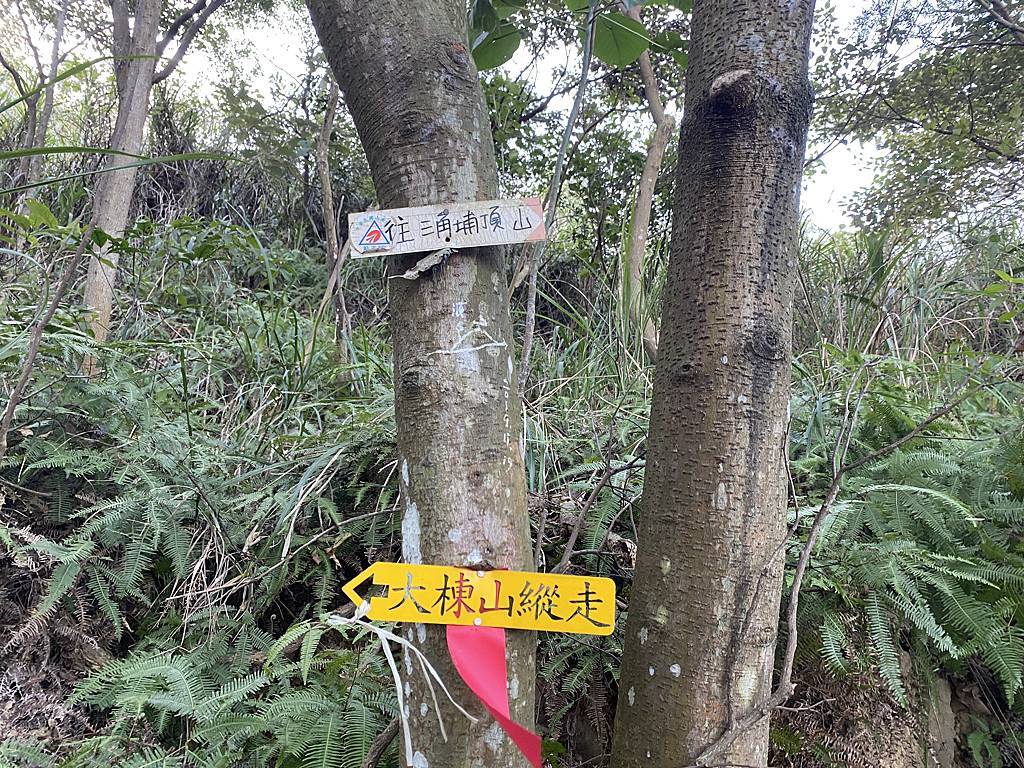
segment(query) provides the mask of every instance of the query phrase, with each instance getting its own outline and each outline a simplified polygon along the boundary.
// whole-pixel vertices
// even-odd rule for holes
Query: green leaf
[[[105,166],[98,169],[68,174],[60,176],[46,178],[38,181],[7,188],[0,188],[0,194],[13,194],[27,190],[102,173],[107,173],[127,168],[140,167],[151,165],[193,160],[220,160],[225,161],[238,159],[218,153],[202,152],[191,152],[173,155],[149,158],[130,163],[119,164],[115,167]],[[103,154],[109,154],[106,150]]]
[[[493,31],[477,38],[474,42],[472,52],[474,60],[479,70],[486,70],[500,66],[512,58],[522,41],[519,31],[513,24],[506,22],[501,22]]]
[[[493,32],[498,25],[500,19],[495,9],[490,0],[476,0],[473,4],[471,18],[471,29],[475,32]]]
[[[660,53],[667,53],[673,58],[680,67],[685,68],[688,62],[688,57],[687,50],[689,41],[673,30],[664,30],[654,37],[651,42],[651,46],[654,51]]]
[[[593,48],[594,55],[610,66],[621,68],[635,62],[648,47],[651,41],[644,26],[620,13],[615,12],[599,15],[596,20]]]
[[[29,221],[31,226],[38,226],[42,225],[54,228],[59,226],[56,218],[47,206],[35,198],[26,198],[25,203],[29,211]]]
[[[658,52],[668,52],[672,50],[685,50],[688,41],[677,32],[672,29],[664,30],[653,37],[651,41],[651,45],[654,50]]]
[[[93,154],[122,156],[137,159],[146,159],[145,156],[110,149],[84,146],[46,146],[0,152],[0,160],[7,160],[30,156],[42,156],[66,154]]]
[[[573,12],[587,12],[589,5],[589,0],[565,0],[565,3],[568,9]]]
[[[23,94],[13,100],[0,105],[0,114],[44,91],[48,87],[80,73],[99,63],[114,59],[118,57],[104,56],[78,64],[57,75],[53,80],[41,83],[34,89]],[[143,56],[123,57],[119,60],[130,60],[142,58],[148,58]]]
[[[518,11],[523,10],[526,6],[525,0],[493,0],[492,5],[497,15],[498,19],[504,21],[514,13]]]
[[[1024,284],[1024,278],[1015,277],[1002,270],[996,269],[994,271],[997,276],[1006,283],[1015,284]]]
[[[36,612],[43,616],[53,609],[64,595],[69,591],[76,581],[81,569],[81,563],[73,561],[59,564],[55,569],[43,597],[38,604]]]

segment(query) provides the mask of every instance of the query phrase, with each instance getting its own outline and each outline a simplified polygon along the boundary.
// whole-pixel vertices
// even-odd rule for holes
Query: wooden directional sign
[[[446,248],[457,249],[545,240],[546,236],[542,206],[538,198],[514,199],[445,204],[349,214],[349,236],[353,258],[435,251]]]
[[[607,635],[613,633],[615,620],[615,582],[608,578],[499,570],[477,571],[455,567],[377,562],[344,585],[342,590],[358,607],[365,601],[356,590],[372,578],[373,584],[386,588],[383,595],[370,598],[367,616],[373,620],[422,623],[471,625],[598,635]]]

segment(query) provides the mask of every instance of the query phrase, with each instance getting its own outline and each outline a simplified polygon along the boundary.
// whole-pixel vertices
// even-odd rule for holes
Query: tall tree
[[[451,254],[444,263],[412,280],[398,278],[423,255],[391,259],[389,287],[403,518],[403,554],[405,561],[530,569],[532,564],[522,452],[520,400],[515,377],[503,249],[482,247]],[[494,198],[497,194],[497,168],[483,94],[467,44],[465,3],[460,0],[380,0],[369,5],[355,0],[307,0],[312,20],[364,146],[381,208]],[[523,758],[481,707],[476,726],[447,708],[447,742],[434,719],[431,693],[409,657],[404,672],[415,753],[414,767],[523,766]],[[532,633],[508,632],[508,671],[511,717],[528,727],[533,719],[535,639]],[[421,625],[406,631],[438,667],[463,703],[472,700],[449,661],[443,628]]]
[[[629,607],[612,765],[616,768],[674,766],[694,764],[764,766],[767,759],[767,718],[760,718],[723,749],[709,749],[735,723],[762,704],[770,692],[781,586],[786,490],[785,467],[793,288],[800,182],[812,96],[807,76],[813,0],[765,3],[754,0],[697,0],[693,9],[690,55],[680,142],[672,242],[655,377],[637,566]]]
[[[163,0],[139,0],[131,11],[124,0],[110,0],[112,15],[111,50],[117,88],[117,115],[109,146],[114,151],[98,179],[94,192],[93,225],[113,237],[120,237],[127,227],[137,172],[136,160],[129,156],[142,154],[151,89],[175,70],[192,42],[211,15],[228,0],[198,0],[174,19],[165,33],[160,36],[160,24],[164,9]],[[84,304],[94,312],[91,327],[95,340],[102,342],[107,336],[112,308],[118,258],[117,251],[105,249],[91,258],[84,294]],[[158,61],[169,45],[177,39],[177,46],[167,62],[158,67]],[[88,373],[95,368],[95,361],[87,358],[85,368]]]

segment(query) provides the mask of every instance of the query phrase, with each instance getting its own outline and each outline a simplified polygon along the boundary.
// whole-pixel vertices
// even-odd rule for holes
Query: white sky
[[[822,229],[834,230],[850,224],[850,219],[842,210],[843,200],[870,182],[873,174],[872,164],[878,153],[872,148],[857,145],[840,145],[829,152],[823,159],[823,167],[805,181],[802,196],[803,207],[811,222]],[[280,5],[273,22],[250,27],[243,33],[235,31],[232,36],[237,40],[248,40],[253,50],[244,63],[255,75],[252,85],[267,96],[273,76],[299,80],[305,71],[302,35],[308,24],[303,12]],[[192,50],[182,63],[182,77],[201,92],[209,92],[208,72],[215,70],[215,53],[201,50]],[[838,0],[835,4],[835,13],[841,30],[849,29],[867,0]],[[550,72],[556,57],[565,58],[563,54],[553,54],[547,67],[542,64],[532,76],[543,92],[544,81],[551,82]],[[568,96],[553,101],[551,108],[567,112],[571,101]],[[513,76],[521,72],[525,62],[514,58],[507,67]]]

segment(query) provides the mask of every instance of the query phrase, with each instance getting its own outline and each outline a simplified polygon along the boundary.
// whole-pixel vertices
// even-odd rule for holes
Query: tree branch
[[[11,62],[4,56],[2,51],[0,51],[0,64],[11,76],[14,81],[19,96],[24,97],[29,90],[23,78]]]
[[[648,51],[644,50],[640,57],[638,63],[645,96],[655,129],[650,141],[637,190],[631,226],[630,237],[622,283],[632,322],[641,328],[643,345],[650,361],[656,358],[658,346],[658,329],[651,319],[642,317],[642,305],[645,292],[644,279],[646,248],[655,188],[664,156],[675,127],[674,119],[666,115]],[[627,8],[623,5],[627,15],[635,21],[640,22],[640,7]]]
[[[374,739],[360,768],[376,768],[381,759],[388,748],[397,735],[399,730],[399,718],[395,717],[388,724]]]
[[[197,0],[192,6],[180,14],[172,23],[157,45],[157,55],[162,55],[169,43],[174,39],[184,26],[188,22],[207,5],[208,0]]]
[[[92,237],[93,228],[91,224],[82,234],[78,248],[66,267],[47,308],[37,319],[31,327],[30,340],[26,357],[21,373],[11,393],[2,417],[0,417],[0,459],[6,454],[8,443],[8,436],[16,409],[20,402],[32,372],[45,328],[52,319],[82,259],[86,248]]]
[[[974,132],[973,127],[966,133],[960,134],[949,128],[943,128],[937,125],[929,126],[910,116],[902,113],[887,99],[883,97],[881,101],[898,119],[927,131],[954,138],[964,138],[977,146],[984,151],[994,154],[1008,161],[1017,163],[1024,161],[1024,156],[1017,152],[1007,152],[1003,150],[993,141]]]
[[[185,54],[192,41],[214,12],[229,0],[213,0],[205,6],[199,14],[192,22],[184,34],[175,52],[166,65],[153,76],[153,85],[157,84],[167,78],[176,68]],[[166,36],[161,45],[166,46],[170,38]]]
[[[571,140],[572,133],[582,105],[588,81],[595,28],[595,16],[597,0],[590,0],[586,22],[587,33],[584,40],[581,78],[559,147],[551,180],[548,191],[545,225],[549,233],[554,221],[568,146]],[[528,375],[530,357],[536,322],[536,306],[537,280],[540,263],[544,252],[544,242],[534,247],[527,246],[530,250],[525,327],[518,378],[521,395]]]
[[[112,46],[112,52],[115,58],[113,65],[118,94],[123,97],[127,87],[127,64],[126,57],[130,54],[131,44],[131,33],[128,20],[129,14],[125,0],[109,0],[113,21]]]
[[[1024,44],[1024,24],[1013,18],[1005,4],[1000,0],[975,0],[976,4],[986,11],[993,20],[1009,32],[1020,44]]]
[[[595,504],[600,493],[614,475],[636,468],[639,463],[644,461],[643,455],[635,457],[628,463],[615,467],[608,464],[598,482],[588,496],[582,508],[579,513],[566,545],[562,557],[550,573],[561,573],[566,570],[574,554],[574,548],[588,513]]]

